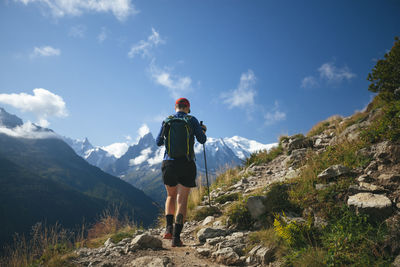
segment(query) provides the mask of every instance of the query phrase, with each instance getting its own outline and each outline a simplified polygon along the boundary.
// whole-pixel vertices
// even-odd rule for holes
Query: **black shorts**
[[[170,186],[176,186],[178,183],[186,187],[196,187],[196,183],[195,181],[197,172],[196,167],[194,160],[189,161],[185,158],[186,159],[164,160],[162,163],[162,175],[164,184]]]

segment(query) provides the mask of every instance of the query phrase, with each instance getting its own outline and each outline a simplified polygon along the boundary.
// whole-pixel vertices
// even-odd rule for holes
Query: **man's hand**
[[[199,125],[202,127],[203,133],[206,133],[207,129],[207,127],[203,124]]]

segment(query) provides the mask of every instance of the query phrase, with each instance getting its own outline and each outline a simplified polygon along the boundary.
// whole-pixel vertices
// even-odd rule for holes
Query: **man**
[[[186,216],[187,204],[188,196],[191,188],[196,186],[195,180],[196,176],[196,170],[194,150],[194,136],[200,144],[204,144],[207,140],[205,133],[207,129],[205,125],[200,125],[197,119],[193,116],[189,116],[190,110],[190,102],[185,98],[179,98],[175,104],[175,108],[176,114],[169,116],[163,123],[156,140],[158,146],[166,145],[166,149],[162,166],[162,173],[163,179],[167,192],[167,196],[165,205],[166,225],[166,231],[164,235],[164,239],[172,239],[172,247],[183,246],[180,236]],[[176,124],[184,125],[187,130],[187,142],[183,140],[183,144],[187,144],[187,154],[177,157],[170,156],[178,154],[170,151],[177,149],[170,139],[185,138],[180,134],[175,133],[180,130],[173,130]],[[173,224],[175,213],[176,215],[175,224]],[[178,144],[180,140],[174,142]]]

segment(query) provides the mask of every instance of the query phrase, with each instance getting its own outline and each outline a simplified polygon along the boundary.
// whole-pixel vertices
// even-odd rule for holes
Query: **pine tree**
[[[395,37],[395,41],[393,46],[389,52],[385,54],[383,59],[378,60],[375,66],[372,70],[372,73],[369,73],[367,80],[372,81],[368,89],[373,92],[382,93],[393,93],[396,89],[400,88],[400,41],[399,37]]]

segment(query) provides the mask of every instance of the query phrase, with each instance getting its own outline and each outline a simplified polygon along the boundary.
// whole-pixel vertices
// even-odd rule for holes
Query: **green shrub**
[[[309,217],[307,221],[303,223],[289,220],[283,212],[283,215],[276,215],[273,226],[275,231],[280,238],[290,247],[294,249],[298,249],[303,248],[309,246],[313,246],[317,241],[318,234],[316,229],[313,226],[312,217]]]
[[[242,230],[248,230],[251,228],[254,221],[252,219],[250,213],[247,208],[245,201],[241,200],[239,200],[229,207],[227,214],[229,216],[228,223],[231,225],[235,225],[237,229]]]
[[[233,193],[231,194],[225,194],[216,198],[215,200],[214,198],[214,201],[220,204],[223,204],[229,201],[234,201],[238,200],[240,196],[239,193]]]
[[[396,101],[386,102],[386,104],[383,108],[383,115],[382,115],[374,121],[372,123],[367,129],[361,132],[361,138],[367,142],[371,143],[375,143],[380,142],[385,140],[389,140],[393,142],[400,142],[400,101],[398,100]]]
[[[322,244],[327,250],[327,266],[343,266],[347,265],[358,266],[380,266],[389,265],[391,258],[383,251],[381,244],[386,234],[386,229],[384,225],[376,225],[369,223],[367,215],[357,215],[347,207],[344,206],[331,214],[330,222],[324,230],[321,238]]]

